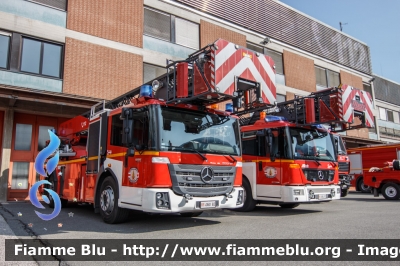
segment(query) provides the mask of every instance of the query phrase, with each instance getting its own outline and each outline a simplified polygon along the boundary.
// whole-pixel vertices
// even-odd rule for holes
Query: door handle
[[[260,171],[264,170],[263,169],[262,165],[262,161],[260,161],[258,162],[259,170]]]

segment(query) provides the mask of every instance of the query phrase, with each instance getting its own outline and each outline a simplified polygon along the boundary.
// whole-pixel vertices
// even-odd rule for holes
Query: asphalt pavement
[[[283,209],[278,206],[266,205],[260,205],[252,212],[242,213],[226,210],[217,210],[205,212],[200,216],[195,218],[186,218],[179,215],[151,215],[140,213],[132,213],[128,221],[122,224],[112,225],[103,222],[100,215],[94,213],[90,205],[73,204],[63,209],[57,217],[49,221],[42,221],[35,213],[35,207],[29,202],[9,202],[0,204],[0,222],[1,238],[40,239],[44,245],[52,239],[222,239],[399,239],[399,226],[400,216],[399,207],[400,201],[387,201],[383,197],[375,198],[371,195],[353,192],[340,200],[317,204],[304,204],[294,209]],[[289,265],[326,265],[326,262],[250,262],[246,265],[282,264]],[[58,261],[56,257],[54,262],[37,262],[41,265],[75,265],[92,264],[98,266],[104,264],[97,262],[72,262]],[[135,265],[180,265],[196,265],[202,262],[135,262]],[[364,262],[327,262],[331,265],[369,265]],[[239,265],[239,262],[218,262],[217,265]],[[109,262],[116,265],[133,265],[129,262]],[[398,263],[384,262],[385,265],[398,265]],[[47,209],[40,212],[46,213],[52,210]],[[4,239],[0,244],[4,246]],[[9,264],[5,265],[22,265],[20,264]],[[378,263],[371,262],[371,266]]]

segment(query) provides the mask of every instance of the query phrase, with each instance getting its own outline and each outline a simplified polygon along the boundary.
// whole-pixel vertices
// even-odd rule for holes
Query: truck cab
[[[330,201],[334,199],[340,199],[340,188],[338,184],[338,173],[336,163],[336,154],[332,135],[324,128],[315,126],[307,127],[299,127],[283,118],[272,116],[267,116],[257,121],[253,125],[241,127],[243,148],[243,186],[245,190],[244,206],[236,210],[249,211],[253,209],[257,203],[275,204],[285,208],[295,208],[301,203],[309,203]]]

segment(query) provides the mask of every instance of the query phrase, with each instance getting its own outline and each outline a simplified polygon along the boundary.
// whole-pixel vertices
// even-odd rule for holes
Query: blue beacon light
[[[226,106],[226,110],[224,111],[229,112],[233,112],[233,104],[231,103],[227,103]]]
[[[152,91],[153,93],[152,86],[150,85],[142,85],[140,89],[140,97],[152,97]]]

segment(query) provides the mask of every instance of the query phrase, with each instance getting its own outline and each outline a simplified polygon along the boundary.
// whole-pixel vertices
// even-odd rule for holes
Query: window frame
[[[39,76],[48,78],[57,79],[63,79],[64,54],[65,53],[64,44],[59,43],[46,40],[25,35],[21,35],[20,50],[19,57],[19,64],[18,71],[22,73]],[[22,64],[24,48],[24,40],[26,39],[39,42],[40,42],[40,56],[39,69],[39,73],[38,73],[22,70]],[[44,44],[49,44],[58,46],[61,48],[60,55],[59,70],[59,74],[57,77],[44,74],[42,74],[43,70],[44,48]]]
[[[386,110],[386,115],[388,123],[389,122],[393,122],[394,124],[394,111],[387,109]],[[388,114],[390,113],[391,115]],[[391,121],[390,119],[391,116]]]
[[[145,19],[143,19],[143,35],[158,39],[164,41],[166,41],[173,44],[197,50],[200,49],[200,24],[184,18],[182,17],[176,16],[172,14],[158,10],[154,8],[146,6],[144,6],[144,10],[146,9],[153,12],[159,13],[164,15],[168,15],[170,19],[170,31],[169,36],[170,34],[170,39],[168,40],[155,36],[149,34],[144,31],[145,26],[144,23]],[[197,35],[198,41],[198,46],[196,47],[191,47],[187,45],[178,43],[176,41],[177,38],[176,21],[177,18],[184,21],[194,24],[198,26],[198,37]]]
[[[8,46],[6,62],[6,67],[4,68],[0,66],[0,69],[3,70],[9,70],[10,66],[10,57],[11,53],[12,37],[12,33],[10,32],[0,30],[0,35],[5,36],[9,38],[8,42]]]
[[[326,85],[322,84],[320,84],[319,85],[318,80],[316,75],[316,85],[321,87],[328,88],[335,87],[339,86],[341,82],[340,79],[340,73],[317,65],[314,65],[315,73],[317,68],[324,71],[324,76],[326,83]],[[339,79],[339,84],[335,85],[332,84],[333,81],[330,80],[330,75],[327,73],[331,72],[337,74],[337,75]]]

